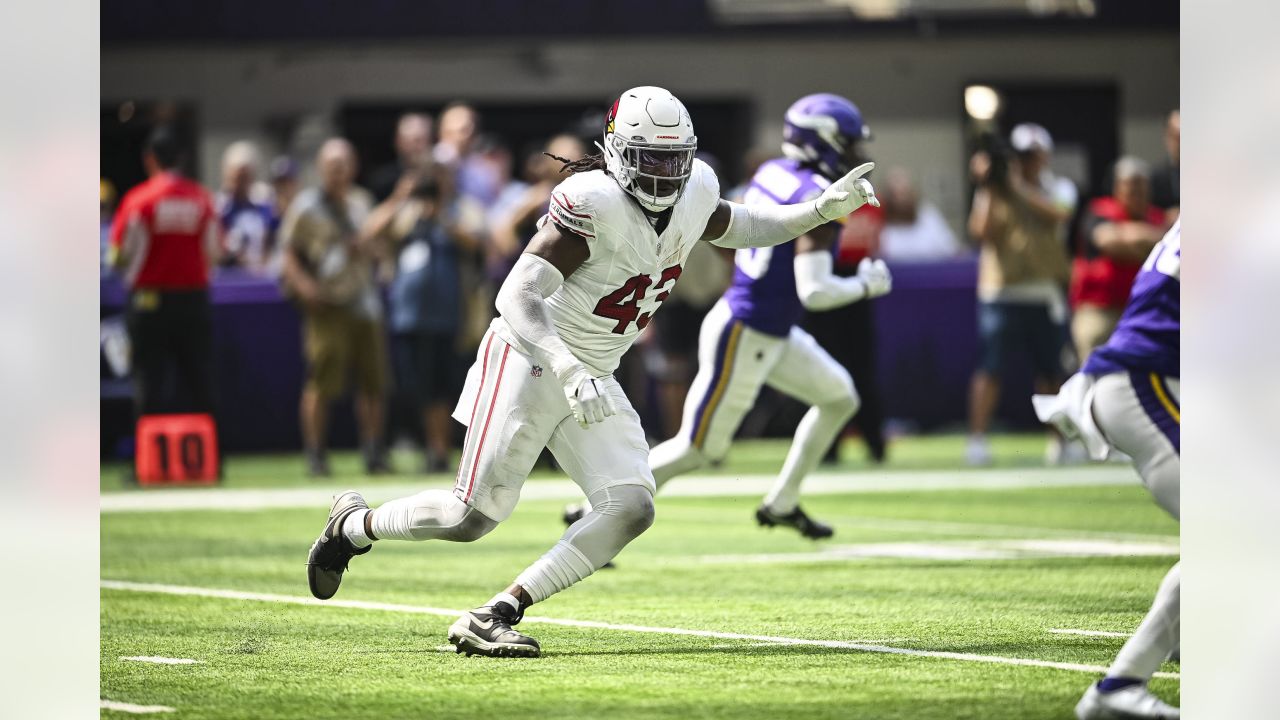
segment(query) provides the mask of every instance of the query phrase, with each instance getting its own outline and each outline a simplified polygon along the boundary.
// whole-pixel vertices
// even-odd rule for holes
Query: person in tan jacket
[[[971,171],[977,185],[967,229],[979,244],[978,298],[979,360],[970,387],[970,434],[966,459],[973,465],[990,464],[991,456],[986,435],[999,398],[1006,358],[1013,351],[1027,352],[1033,364],[1036,392],[1054,394],[1064,375],[1062,356],[1066,338],[1066,307],[1063,289],[1071,274],[1063,237],[1077,200],[1075,186],[1047,170],[1053,141],[1043,127],[1028,123],[1015,127],[1011,137],[1012,153],[1006,160],[981,151],[971,161]]]
[[[282,221],[283,277],[286,292],[298,302],[303,316],[304,352],[308,369],[300,403],[300,419],[309,472],[313,477],[330,475],[325,449],[329,403],[346,391],[348,375],[354,372],[357,388],[355,403],[358,428],[367,473],[389,471],[382,446],[384,401],[387,383],[386,355],[381,306],[373,277],[370,253],[358,243],[358,229],[372,207],[372,196],[354,184],[356,155],[349,141],[332,137],[321,146],[317,159],[321,185],[301,191]]]

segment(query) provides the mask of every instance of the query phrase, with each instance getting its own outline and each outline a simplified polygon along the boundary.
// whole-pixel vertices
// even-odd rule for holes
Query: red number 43
[[[622,286],[608,295],[600,299],[594,310],[595,315],[618,321],[611,332],[618,334],[625,333],[630,323],[634,321],[639,329],[645,329],[651,317],[651,313],[640,313],[639,304],[654,281],[646,274],[641,274],[627,280]],[[670,290],[665,288],[679,277],[682,271],[681,265],[674,265],[663,270],[655,289],[662,291],[654,298],[659,304],[669,296]]]

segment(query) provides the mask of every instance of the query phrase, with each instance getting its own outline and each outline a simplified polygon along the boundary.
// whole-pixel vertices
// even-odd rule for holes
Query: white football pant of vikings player
[[[1058,427],[1069,437],[1080,437],[1095,460],[1104,460],[1113,448],[1129,455],[1144,484],[1160,507],[1176,519],[1180,519],[1180,386],[1179,379],[1138,372],[1109,374],[1094,378],[1081,374],[1071,377],[1057,396],[1036,396],[1036,409],[1041,419]],[[1075,709],[1080,720],[1099,720],[1116,717],[1153,718],[1178,718],[1179,712],[1147,691],[1146,684],[1168,656],[1179,648],[1180,624],[1180,563],[1174,565],[1160,584],[1152,607],[1099,683],[1091,686]]]
[[[699,367],[685,404],[681,429],[675,437],[651,449],[650,462],[658,488],[672,478],[724,458],[743,419],[765,385],[811,406],[800,424],[778,480],[764,501],[774,513],[787,514],[797,507],[801,481],[811,472],[843,426],[859,409],[860,399],[850,374],[805,331],[794,326],[787,337],[778,337],[755,330],[734,319],[727,302],[721,299],[708,314],[701,328],[699,342]]]

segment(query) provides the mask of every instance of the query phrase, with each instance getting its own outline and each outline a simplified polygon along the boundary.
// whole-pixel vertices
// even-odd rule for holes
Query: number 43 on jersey
[[[594,310],[595,315],[618,321],[611,332],[624,335],[630,323],[635,322],[638,328],[643,330],[651,320],[652,312],[640,313],[640,304],[653,282],[652,278],[646,274],[640,274],[629,279],[621,287],[600,299]],[[670,288],[679,277],[682,271],[681,265],[674,265],[663,270],[654,290],[659,291],[654,300],[658,303],[663,302],[670,294]]]

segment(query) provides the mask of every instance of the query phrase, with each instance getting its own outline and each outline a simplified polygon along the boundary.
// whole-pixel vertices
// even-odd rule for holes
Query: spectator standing
[[[391,196],[400,180],[407,173],[423,170],[431,162],[433,123],[428,115],[416,112],[403,114],[397,122],[394,144],[396,155],[396,160],[374,170],[369,179],[369,187],[376,202],[382,202]]]
[[[215,198],[215,205],[222,226],[224,252],[221,264],[228,267],[239,267],[258,275],[273,275],[272,266],[274,238],[273,211],[269,203],[256,200],[253,196],[259,155],[255,147],[247,141],[237,141],[228,146],[223,155],[222,166],[222,188]]]
[[[1077,253],[1073,263],[1070,293],[1072,312],[1071,333],[1079,361],[1083,364],[1092,350],[1106,342],[1117,324],[1127,302],[1134,279],[1147,256],[1166,231],[1165,213],[1150,203],[1150,174],[1145,162],[1135,157],[1123,157],[1115,163],[1113,195],[1092,200],[1082,221]]]
[[[436,162],[452,168],[458,194],[482,202],[493,194],[488,169],[473,157],[476,147],[476,136],[480,131],[480,114],[466,102],[454,101],[444,106],[444,110],[440,110],[440,141],[435,143],[434,157]]]
[[[1170,225],[1176,220],[1180,206],[1180,111],[1175,109],[1168,116],[1165,130],[1164,141],[1168,159],[1151,174],[1151,200],[1154,205],[1166,211],[1166,222]]]
[[[938,260],[954,257],[960,253],[961,248],[939,209],[931,203],[920,199],[918,191],[907,172],[901,168],[894,168],[887,171],[885,181],[878,187],[878,194],[884,213],[884,225],[880,233],[880,250],[885,259],[897,262],[914,262]]]
[[[506,211],[496,216],[491,226],[491,238],[486,264],[490,281],[498,285],[504,280],[517,258],[536,231],[536,222],[547,213],[552,189],[565,177],[560,173],[564,163],[579,160],[586,154],[586,145],[573,135],[554,136],[547,143],[544,149],[532,154],[526,161],[529,178],[532,182]]]
[[[313,477],[330,475],[326,451],[326,439],[329,404],[345,391],[349,372],[354,370],[356,381],[355,410],[366,471],[373,474],[389,470],[382,445],[383,401],[386,385],[386,353],[379,298],[372,276],[372,260],[359,243],[357,230],[368,216],[372,203],[369,193],[353,184],[357,160],[351,144],[342,138],[331,138],[321,145],[317,159],[321,185],[301,191],[289,208],[280,230],[284,250],[283,267],[286,292],[298,301],[303,315],[304,347],[308,369],[300,404],[301,426],[309,472]]]
[[[453,102],[446,106],[439,118],[440,138],[432,153],[433,161],[449,171],[439,176],[443,209],[442,220],[452,233],[471,235],[475,241],[466,243],[472,247],[484,247],[487,240],[488,228],[485,207],[479,198],[484,193],[476,188],[483,185],[485,174],[470,167],[479,123],[479,116],[471,106],[462,102]],[[464,298],[463,325],[460,333],[463,352],[467,353],[477,348],[494,315],[495,287],[486,281],[482,260],[469,253],[461,265]]]
[[[461,389],[461,361],[457,346],[462,313],[462,294],[460,282],[460,250],[475,250],[459,247],[472,239],[467,235],[452,235],[440,220],[440,189],[434,173],[426,173],[412,181],[402,181],[390,198],[373,210],[362,232],[363,240],[395,258],[396,273],[390,287],[388,320],[397,393],[422,419],[424,431],[425,467],[428,472],[445,472],[448,468],[451,432],[450,413]]]
[[[280,225],[288,208],[299,192],[298,170],[297,163],[290,157],[282,155],[274,158],[271,162],[269,170],[270,183],[272,191],[272,233],[278,233]]]
[[[180,149],[176,137],[168,128],[158,128],[147,139],[142,160],[149,179],[129,191],[122,200],[109,234],[111,264],[122,270],[129,293],[126,322],[131,342],[136,411],[139,415],[178,410],[212,413],[212,324],[208,290],[212,266],[216,263],[219,249],[219,226],[210,195],[202,186],[179,175]],[[170,366],[175,367],[185,399],[168,402],[161,396]]]
[[[1010,138],[1014,156],[978,152],[971,160],[971,171],[977,186],[969,219],[969,233],[980,243],[978,289],[979,362],[971,383],[967,461],[973,465],[990,464],[991,455],[986,435],[999,398],[1006,358],[1013,350],[1028,353],[1032,361],[1036,393],[1055,394],[1064,376],[1062,353],[1065,341],[1066,304],[1062,293],[1070,272],[1063,237],[1078,202],[1075,187],[1068,180],[1054,176],[1048,168],[1053,145],[1051,135],[1041,126],[1028,123],[1015,126]],[[1060,439],[1051,440],[1050,455],[1061,450]]]

